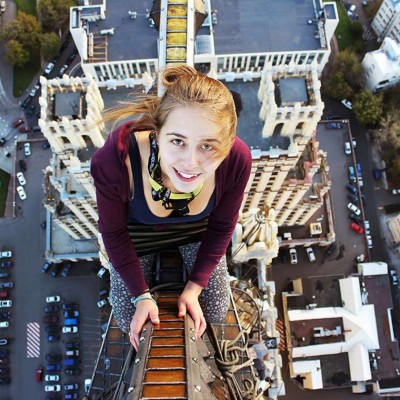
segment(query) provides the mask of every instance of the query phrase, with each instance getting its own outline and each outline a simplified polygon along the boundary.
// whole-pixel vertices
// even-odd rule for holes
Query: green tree
[[[362,66],[357,54],[353,51],[347,49],[338,53],[335,62],[334,71],[341,71],[343,74],[347,83],[355,90],[361,88],[363,72]]]
[[[352,98],[353,92],[352,87],[348,84],[342,71],[338,71],[334,73],[329,79],[326,85],[326,90],[330,97],[334,98],[339,100],[345,98]]]
[[[5,57],[6,61],[12,65],[19,67],[23,67],[27,63],[29,59],[29,53],[17,40],[11,39],[5,44],[5,48],[6,52]]]
[[[48,33],[46,33],[42,35],[42,45],[41,49],[43,54],[46,59],[48,59],[54,56],[59,51],[61,42],[60,39],[56,33],[52,32]]]
[[[1,30],[0,35],[0,41],[6,43],[11,40],[16,40],[20,43],[23,48],[31,54],[39,49],[40,45],[40,39],[42,31],[40,25],[34,16],[26,14],[26,13],[19,11],[15,19],[5,24]]]
[[[69,19],[70,7],[77,5],[77,0],[66,0],[62,1],[56,0],[41,0],[38,4],[38,11],[43,28],[44,31],[50,32],[54,32],[59,33],[63,31],[67,28],[69,23]]]
[[[376,126],[380,122],[383,112],[382,99],[382,95],[378,94],[374,95],[369,89],[363,89],[355,95],[353,102],[353,110],[358,120],[362,125],[367,126]]]

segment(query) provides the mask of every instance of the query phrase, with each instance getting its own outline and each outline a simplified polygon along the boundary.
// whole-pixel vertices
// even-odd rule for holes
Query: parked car
[[[60,329],[59,326],[55,325],[49,325],[45,327],[46,334],[47,333],[51,335],[57,334],[58,333]]]
[[[48,363],[46,367],[46,371],[61,371],[62,367],[61,363]]]
[[[23,126],[18,129],[19,133],[28,133],[32,131],[32,127],[28,126]]]
[[[4,358],[5,357],[9,356],[9,349],[0,349],[0,357]],[[7,340],[6,338],[5,340]]]
[[[79,349],[80,347],[80,343],[77,341],[73,342],[66,342],[65,345],[66,350],[70,350]]]
[[[9,293],[6,291],[0,291],[0,299],[7,299],[9,297]]]
[[[69,326],[78,325],[79,323],[79,319],[77,318],[65,318],[64,320],[64,324],[65,326]]]
[[[357,205],[359,202],[358,196],[357,196],[353,194],[349,193],[347,196],[348,199],[353,203]]]
[[[397,286],[399,283],[398,275],[396,271],[394,270],[390,270],[390,275],[392,280],[392,284],[395,286]]]
[[[77,303],[72,302],[70,303],[64,303],[62,306],[62,310],[65,311],[73,311],[78,309],[79,307]]]
[[[344,151],[346,155],[350,155],[351,153],[351,147],[350,142],[345,142],[344,145]]]
[[[64,318],[74,318],[79,317],[80,313],[78,310],[73,310],[71,311],[64,311]]]
[[[17,178],[20,185],[23,186],[27,183],[26,182],[23,172],[18,172],[16,175]]]
[[[328,258],[331,257],[336,250],[337,248],[336,243],[332,243],[327,249],[324,253],[324,258]]]
[[[64,334],[69,333],[78,333],[78,326],[64,326],[62,329],[62,331]]]
[[[13,282],[1,282],[0,285],[0,289],[9,289],[13,288]]]
[[[34,97],[37,93],[40,88],[40,85],[38,84],[36,84],[31,90],[29,94],[30,97]]]
[[[307,256],[310,262],[312,263],[316,262],[316,259],[315,254],[312,248],[311,247],[307,247],[306,250]]]
[[[361,214],[361,210],[356,206],[352,203],[348,203],[347,206],[348,209],[356,215],[359,216]]]
[[[61,276],[64,277],[68,277],[69,275],[70,270],[72,266],[72,263],[69,262],[69,263],[64,264],[63,268],[61,272]]]
[[[77,357],[66,357],[68,358],[64,358],[63,363],[65,367],[75,367],[79,365],[80,361],[81,360]]]
[[[348,176],[350,181],[352,182],[356,182],[356,180],[355,171],[353,166],[348,166]]]
[[[364,223],[364,228],[367,235],[370,235],[370,224],[368,220],[365,220]]]
[[[43,366],[39,365],[36,369],[35,374],[35,378],[36,382],[40,382],[42,381],[43,371]]]
[[[1,312],[0,313],[0,319],[10,319],[11,317],[11,313],[7,311],[3,311]]]
[[[1,377],[0,380],[0,384],[10,384],[11,382],[11,378],[9,377]]]
[[[341,102],[345,107],[351,110],[352,109],[352,105],[351,101],[347,100],[348,99],[343,99]]]
[[[50,262],[46,261],[43,265],[42,268],[42,272],[47,273],[50,268],[51,268],[52,264]]]
[[[86,378],[84,382],[85,388],[85,393],[88,393],[90,389],[92,382],[91,378],[87,378],[87,380]]]
[[[297,264],[298,260],[297,257],[297,253],[296,249],[292,248],[289,250],[290,258],[290,263],[293,264]]]
[[[99,291],[99,298],[102,298],[103,296],[107,297],[109,293],[108,289],[103,289]]]
[[[18,161],[20,170],[23,172],[25,172],[27,169],[25,160],[22,160],[22,159]]]
[[[50,296],[46,297],[46,302],[49,303],[57,303],[61,301],[61,297],[58,295],[52,295],[54,296]]]
[[[0,258],[11,258],[13,256],[12,251],[8,250],[3,250],[5,251],[0,251]]]
[[[55,313],[59,312],[60,308],[58,305],[51,305],[44,307],[44,312],[47,313]]]
[[[45,388],[45,392],[60,392],[61,390],[61,386],[59,385],[46,385]]]
[[[16,189],[19,196],[21,200],[26,200],[27,198],[27,196],[23,186],[17,186],[17,189]]]
[[[106,299],[101,299],[103,300],[99,300],[97,303],[98,308],[101,308],[105,306],[108,302],[108,300]]]
[[[101,267],[97,273],[97,276],[101,278],[103,278],[106,274],[109,271],[106,268],[102,267]]]
[[[66,393],[64,399],[65,400],[75,400],[79,398],[78,393]]]
[[[359,234],[363,234],[364,233],[364,229],[361,226],[354,222],[353,221],[350,225],[350,228],[354,231]]]
[[[45,377],[45,381],[48,382],[56,382],[60,381],[60,375],[56,374],[52,375],[50,374],[46,374]]]
[[[8,328],[9,326],[9,322],[7,321],[1,321],[0,324],[0,328]]]
[[[367,242],[369,250],[370,249],[374,248],[373,247],[372,237],[370,235],[366,235]]]
[[[42,322],[44,323],[51,324],[55,324],[59,322],[59,317],[55,315],[47,315],[43,317]]]
[[[392,189],[392,194],[395,195],[399,195],[400,193],[400,189]]]
[[[58,75],[60,79],[61,77],[62,79],[62,77],[68,68],[69,67],[68,64],[64,64],[61,68]]]
[[[62,355],[57,353],[58,354],[54,354],[48,353],[45,358],[47,359],[45,360],[51,363],[56,363],[61,361],[62,359]]]
[[[77,383],[70,383],[68,384],[64,384],[64,390],[67,391],[71,391],[78,390],[79,388],[79,384]]]
[[[60,335],[58,334],[49,334],[47,337],[47,341],[50,342],[56,342],[60,340]]]
[[[64,370],[65,375],[76,376],[81,374],[81,369],[79,368],[68,368]]]
[[[349,216],[349,218],[361,226],[362,225],[362,221],[361,218],[354,213],[351,213]]]
[[[375,180],[379,180],[381,177],[381,173],[378,169],[374,169],[373,172],[373,176]]]
[[[330,123],[326,123],[326,128],[329,129],[342,129],[343,127],[343,125],[341,123],[337,122],[328,122]]]
[[[80,354],[79,350],[67,350],[65,354],[68,357],[79,357]]]
[[[24,146],[24,153],[26,157],[27,157],[31,155],[31,150],[30,143],[25,143]]]
[[[0,267],[3,268],[11,268],[13,266],[13,262],[11,261],[0,261]]]
[[[0,344],[1,346],[5,346],[9,344],[9,339],[7,338],[0,338]],[[8,353],[7,354],[8,356]]]
[[[15,128],[19,127],[21,125],[25,122],[24,118],[19,118],[15,120],[12,123],[12,127]]]
[[[43,76],[46,76],[50,74],[54,67],[55,66],[54,63],[53,64],[52,62],[48,64],[44,71]]]
[[[1,300],[0,302],[0,306],[1,308],[10,307],[12,306],[12,301],[10,300]]]
[[[53,277],[57,277],[60,272],[62,268],[62,264],[60,263],[55,263],[54,265],[53,263],[53,268],[51,272],[51,274]]]

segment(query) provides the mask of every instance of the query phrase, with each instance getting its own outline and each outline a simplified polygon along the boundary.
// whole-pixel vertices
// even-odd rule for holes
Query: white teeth
[[[189,179],[194,177],[197,175],[191,175],[180,172],[178,172],[181,176],[187,179]]]

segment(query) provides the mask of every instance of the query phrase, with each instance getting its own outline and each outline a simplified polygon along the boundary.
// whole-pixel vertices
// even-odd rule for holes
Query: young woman
[[[109,136],[104,146],[96,151],[91,160],[91,171],[96,189],[99,218],[99,229],[112,266],[110,299],[115,317],[121,329],[129,334],[132,345],[137,349],[143,324],[149,319],[155,324],[159,323],[157,306],[148,292],[153,283],[153,268],[155,253],[161,249],[174,246],[179,247],[188,276],[188,280],[178,302],[179,316],[183,316],[188,312],[194,320],[196,338],[203,334],[207,322],[219,322],[226,316],[229,299],[229,284],[225,253],[235,226],[251,166],[251,155],[247,146],[235,135],[237,122],[234,102],[231,93],[222,83],[199,73],[191,67],[182,64],[165,69],[162,76],[165,93],[162,97],[145,97],[141,101],[111,112],[111,118],[118,117],[124,118],[139,115],[138,119],[125,123]]]

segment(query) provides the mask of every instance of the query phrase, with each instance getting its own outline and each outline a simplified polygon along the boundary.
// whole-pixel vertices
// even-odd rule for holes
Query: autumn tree
[[[11,39],[5,45],[6,55],[5,53],[5,58],[7,62],[18,67],[22,67],[28,62],[29,58],[29,53],[17,40]]]
[[[368,88],[363,89],[354,96],[353,103],[353,110],[358,120],[362,125],[367,126],[376,126],[380,121],[383,113],[382,96],[381,94],[373,94]]]
[[[53,57],[59,51],[61,42],[59,36],[55,33],[53,32],[49,32],[51,33],[46,33],[42,35],[42,44],[41,49],[44,56],[46,59]]]
[[[339,100],[345,98],[352,98],[353,92],[352,87],[348,84],[342,71],[338,71],[333,73],[331,77],[329,78],[325,87],[328,93],[331,97]]]
[[[77,0],[65,0],[61,1],[57,0],[41,0],[38,3],[38,11],[43,28],[44,31],[49,32],[54,32],[59,33],[63,31],[67,28],[69,23],[70,7],[77,5]]]

